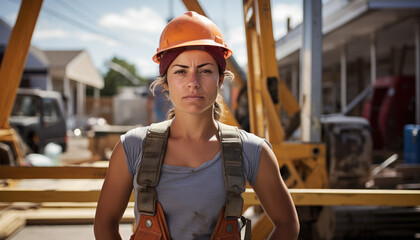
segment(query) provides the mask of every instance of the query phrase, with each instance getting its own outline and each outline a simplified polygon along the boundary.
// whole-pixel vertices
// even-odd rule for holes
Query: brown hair
[[[151,84],[149,88],[153,95],[154,95],[155,90],[160,86],[162,86],[162,91],[166,97],[170,100],[169,93],[164,86],[168,84],[167,79],[167,74],[163,74],[165,75],[158,76]],[[214,103],[213,111],[213,115],[215,119],[219,121],[223,119],[223,114],[225,110],[223,104],[223,99],[222,94],[218,93],[216,100]],[[225,70],[223,73],[225,81],[226,80],[232,81],[234,79],[234,75],[231,71]],[[166,118],[171,119],[175,117],[175,113],[174,108],[173,108],[168,111]]]

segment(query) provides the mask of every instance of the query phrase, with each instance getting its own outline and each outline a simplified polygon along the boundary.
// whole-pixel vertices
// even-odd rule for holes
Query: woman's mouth
[[[200,100],[204,98],[204,97],[197,95],[187,95],[189,96],[184,96],[183,99],[190,100]]]

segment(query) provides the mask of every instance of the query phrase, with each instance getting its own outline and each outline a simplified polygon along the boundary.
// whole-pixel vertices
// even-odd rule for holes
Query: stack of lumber
[[[392,168],[386,168],[381,172],[373,176],[374,184],[374,188],[387,189],[420,189],[420,164],[397,164]]]

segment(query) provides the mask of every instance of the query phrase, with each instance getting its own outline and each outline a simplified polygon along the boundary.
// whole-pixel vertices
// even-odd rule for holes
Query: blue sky
[[[158,73],[158,66],[151,59],[158,45],[160,35],[169,17],[181,15],[186,9],[181,0],[122,0],[116,1],[102,0],[44,0],[41,11],[32,40],[32,45],[43,50],[87,50],[98,70],[103,74],[107,69],[106,64],[114,55],[136,65],[139,74],[146,77],[155,77]],[[209,17],[219,26],[229,47],[233,50],[235,58],[239,65],[245,67],[247,61],[245,35],[243,21],[242,0],[218,0],[206,1],[199,1]],[[291,16],[291,25],[295,26],[302,21],[302,0],[272,0],[272,14],[275,40],[286,33],[286,18]],[[17,16],[21,0],[1,0],[0,17],[12,26]]]

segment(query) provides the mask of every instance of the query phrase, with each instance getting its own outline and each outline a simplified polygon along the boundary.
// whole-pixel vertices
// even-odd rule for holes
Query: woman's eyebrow
[[[175,67],[188,68],[190,68],[188,66],[179,64],[175,64],[171,66],[171,68]]]
[[[203,67],[207,65],[213,65],[213,64],[209,62],[210,63],[206,63],[198,65],[197,68],[199,68]]]
[[[175,67],[188,68],[189,68],[189,66],[180,64],[175,64],[171,66],[171,68]],[[197,68],[199,68],[203,67],[207,65],[213,65],[213,64],[209,62],[210,63],[204,63],[197,66]]]

